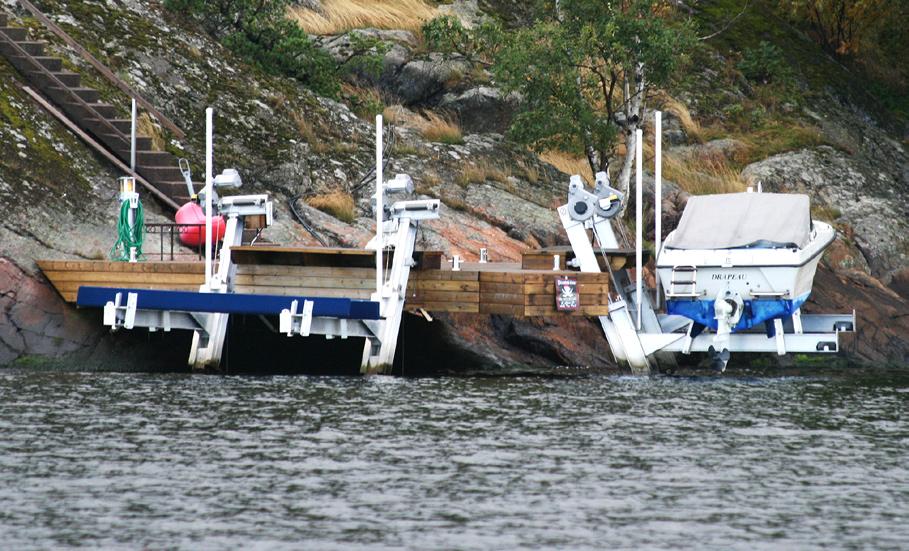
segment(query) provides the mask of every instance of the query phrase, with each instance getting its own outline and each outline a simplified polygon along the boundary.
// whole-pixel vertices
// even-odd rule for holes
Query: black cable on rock
[[[297,203],[302,197],[302,195],[297,195],[289,202],[290,209],[296,219],[304,228],[308,232],[324,247],[328,247],[328,244],[324,238],[308,223],[302,213],[297,208]]]

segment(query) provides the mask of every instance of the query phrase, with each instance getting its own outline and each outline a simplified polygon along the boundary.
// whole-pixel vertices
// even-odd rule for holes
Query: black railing
[[[191,228],[195,228],[204,236],[205,224],[149,223],[145,223],[145,231],[147,236],[156,235],[160,237],[158,245],[157,258],[162,261],[179,259],[188,260],[202,260],[204,256],[204,237],[199,240],[199,244],[195,248],[184,245],[179,239],[181,233]],[[150,259],[156,257],[155,253],[149,250],[144,250],[145,257]],[[146,245],[153,245],[146,237]]]

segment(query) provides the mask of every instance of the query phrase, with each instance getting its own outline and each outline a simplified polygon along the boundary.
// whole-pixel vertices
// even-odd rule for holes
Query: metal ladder
[[[674,266],[671,274],[670,285],[667,294],[668,297],[697,297],[701,294],[696,290],[697,276],[697,268],[694,266],[687,266],[681,265],[679,266]]]

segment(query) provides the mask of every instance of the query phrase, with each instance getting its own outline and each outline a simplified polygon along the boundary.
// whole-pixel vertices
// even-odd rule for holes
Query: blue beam
[[[345,298],[336,298],[242,294],[232,293],[225,294],[178,291],[114,288],[83,286],[78,289],[77,305],[81,307],[103,307],[108,302],[114,301],[117,293],[122,293],[122,300],[121,304],[125,305],[128,292],[137,294],[137,309],[214,313],[258,315],[276,315],[285,309],[289,309],[293,300],[298,300],[298,312],[302,310],[303,302],[308,300],[313,302],[313,316],[355,319],[379,319],[379,303]]]

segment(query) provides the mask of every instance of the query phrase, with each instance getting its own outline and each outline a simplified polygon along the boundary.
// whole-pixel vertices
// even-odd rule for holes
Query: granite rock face
[[[833,215],[836,223],[850,227],[853,240],[874,275],[889,283],[895,273],[909,266],[909,181],[898,165],[873,165],[860,158],[854,158],[829,146],[777,155],[746,167],[743,176],[756,182],[762,182],[764,191],[795,192],[811,195],[813,208],[825,210]]]
[[[457,114],[461,127],[469,132],[484,133],[492,132],[497,133],[505,133],[509,126],[519,103],[518,97],[504,96],[499,89],[489,86],[478,86],[459,93],[446,93],[438,103],[438,107],[442,109],[452,111]]]

